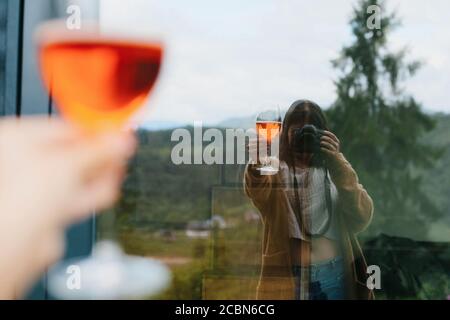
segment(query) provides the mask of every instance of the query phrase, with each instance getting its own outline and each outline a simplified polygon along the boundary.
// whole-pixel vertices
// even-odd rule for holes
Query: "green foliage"
[[[202,285],[205,269],[204,265],[200,260],[185,266],[179,267],[173,271],[173,277],[172,286],[165,295],[162,296],[161,299],[186,300],[202,300]]]
[[[450,260],[450,249],[448,245],[444,243],[421,242],[403,238],[384,235],[383,234],[366,242],[365,251],[366,259],[369,264],[375,264],[379,266],[381,270],[381,289],[376,291],[377,299],[446,299],[448,293],[450,274],[448,268],[448,264]]]
[[[204,220],[210,218],[210,197],[211,187],[219,182],[219,167],[202,165],[175,165],[171,160],[171,148],[178,142],[171,142],[171,131],[148,132],[143,130],[138,133],[140,144],[138,153],[130,165],[129,173],[122,191],[126,196],[122,198],[116,209],[117,215],[126,215],[130,224],[151,224],[156,228],[161,227],[161,224],[171,223],[180,224],[186,223],[192,220]]]
[[[440,212],[424,191],[423,178],[418,168],[431,168],[441,154],[441,150],[422,141],[423,135],[434,128],[435,123],[431,117],[423,112],[420,104],[401,88],[401,82],[414,74],[420,65],[418,61],[406,62],[407,49],[396,52],[390,52],[387,45],[388,35],[400,23],[394,14],[382,14],[381,30],[370,30],[366,24],[369,14],[365,11],[369,5],[384,5],[377,0],[362,0],[355,9],[350,24],[354,38],[351,44],[343,48],[339,58],[333,61],[333,66],[340,72],[336,83],[337,99],[331,109],[327,112],[334,131],[342,142],[342,150],[357,171],[360,179],[374,200],[376,213],[371,230],[383,230],[389,233],[401,230],[404,236],[413,237],[426,231],[420,226],[425,226],[424,222],[431,221],[439,217]]]

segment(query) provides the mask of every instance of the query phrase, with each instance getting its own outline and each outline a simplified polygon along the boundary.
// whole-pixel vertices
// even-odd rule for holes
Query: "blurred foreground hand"
[[[127,160],[135,153],[136,143],[134,134],[125,132],[89,135],[60,120],[44,118],[0,119],[0,300],[20,297],[48,266],[62,256],[64,248],[64,230],[70,224],[87,218],[94,209],[101,210],[112,206],[119,196],[121,186],[126,170]]]

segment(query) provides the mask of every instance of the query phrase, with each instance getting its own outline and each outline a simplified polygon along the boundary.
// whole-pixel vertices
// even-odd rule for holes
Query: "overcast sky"
[[[101,0],[101,20],[104,27],[145,34],[155,31],[164,35],[168,51],[161,80],[154,95],[148,104],[146,119],[157,121],[184,122],[202,121],[211,124],[229,118],[253,115],[259,110],[275,105],[286,108],[294,101],[300,98],[308,98],[327,108],[336,97],[333,82],[337,73],[331,68],[330,60],[337,57],[340,49],[352,39],[348,23],[355,1],[333,0],[228,0],[224,1],[176,0]],[[450,112],[450,1],[446,0],[387,0],[389,10],[395,9],[404,24],[391,37],[391,48],[400,48],[405,45],[410,48],[410,57],[422,60],[425,64],[416,77],[407,82],[406,88],[429,110]]]

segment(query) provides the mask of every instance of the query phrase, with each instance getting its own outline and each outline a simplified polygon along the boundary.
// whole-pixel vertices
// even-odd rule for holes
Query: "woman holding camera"
[[[373,213],[373,201],[358,180],[357,174],[340,151],[340,141],[328,128],[326,119],[320,107],[312,101],[302,100],[294,103],[286,113],[280,135],[280,152],[278,173],[271,175],[260,175],[259,164],[248,163],[245,174],[244,185],[246,193],[260,212],[264,226],[262,268],[257,293],[257,299],[294,299],[301,300],[372,299],[374,294],[366,287],[367,269],[362,252],[355,235],[365,229],[370,223]],[[252,141],[249,146],[251,152],[257,149],[258,141]]]

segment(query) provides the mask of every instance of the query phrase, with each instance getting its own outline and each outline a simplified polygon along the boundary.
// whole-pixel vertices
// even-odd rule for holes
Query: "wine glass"
[[[159,74],[163,60],[164,50],[163,43],[157,39],[141,39],[122,36],[112,35],[102,31],[99,25],[93,22],[84,24],[83,29],[68,30],[61,21],[53,21],[42,24],[36,33],[41,74],[46,87],[51,94],[63,116],[84,130],[95,131],[116,130],[124,127],[129,119],[143,104],[151,93]]]
[[[63,117],[88,133],[122,130],[129,124],[130,119],[143,104],[152,92],[161,69],[164,53],[163,43],[157,38],[139,39],[123,36],[113,35],[103,32],[97,23],[85,23],[82,29],[68,30],[63,21],[52,21],[42,24],[36,33],[40,68],[44,84],[50,93]],[[94,248],[92,256],[81,260],[72,260],[56,266],[49,271],[49,289],[56,298],[69,299],[117,299],[142,297],[157,294],[170,283],[170,271],[162,264],[155,260],[125,255],[114,241],[99,242]]]
[[[274,157],[278,157],[278,148],[279,136],[281,128],[281,116],[279,107],[278,107],[258,113],[256,120],[256,127],[258,138],[258,158],[263,165],[257,169],[261,175],[273,175],[279,172],[278,165],[273,165],[272,161]]]

